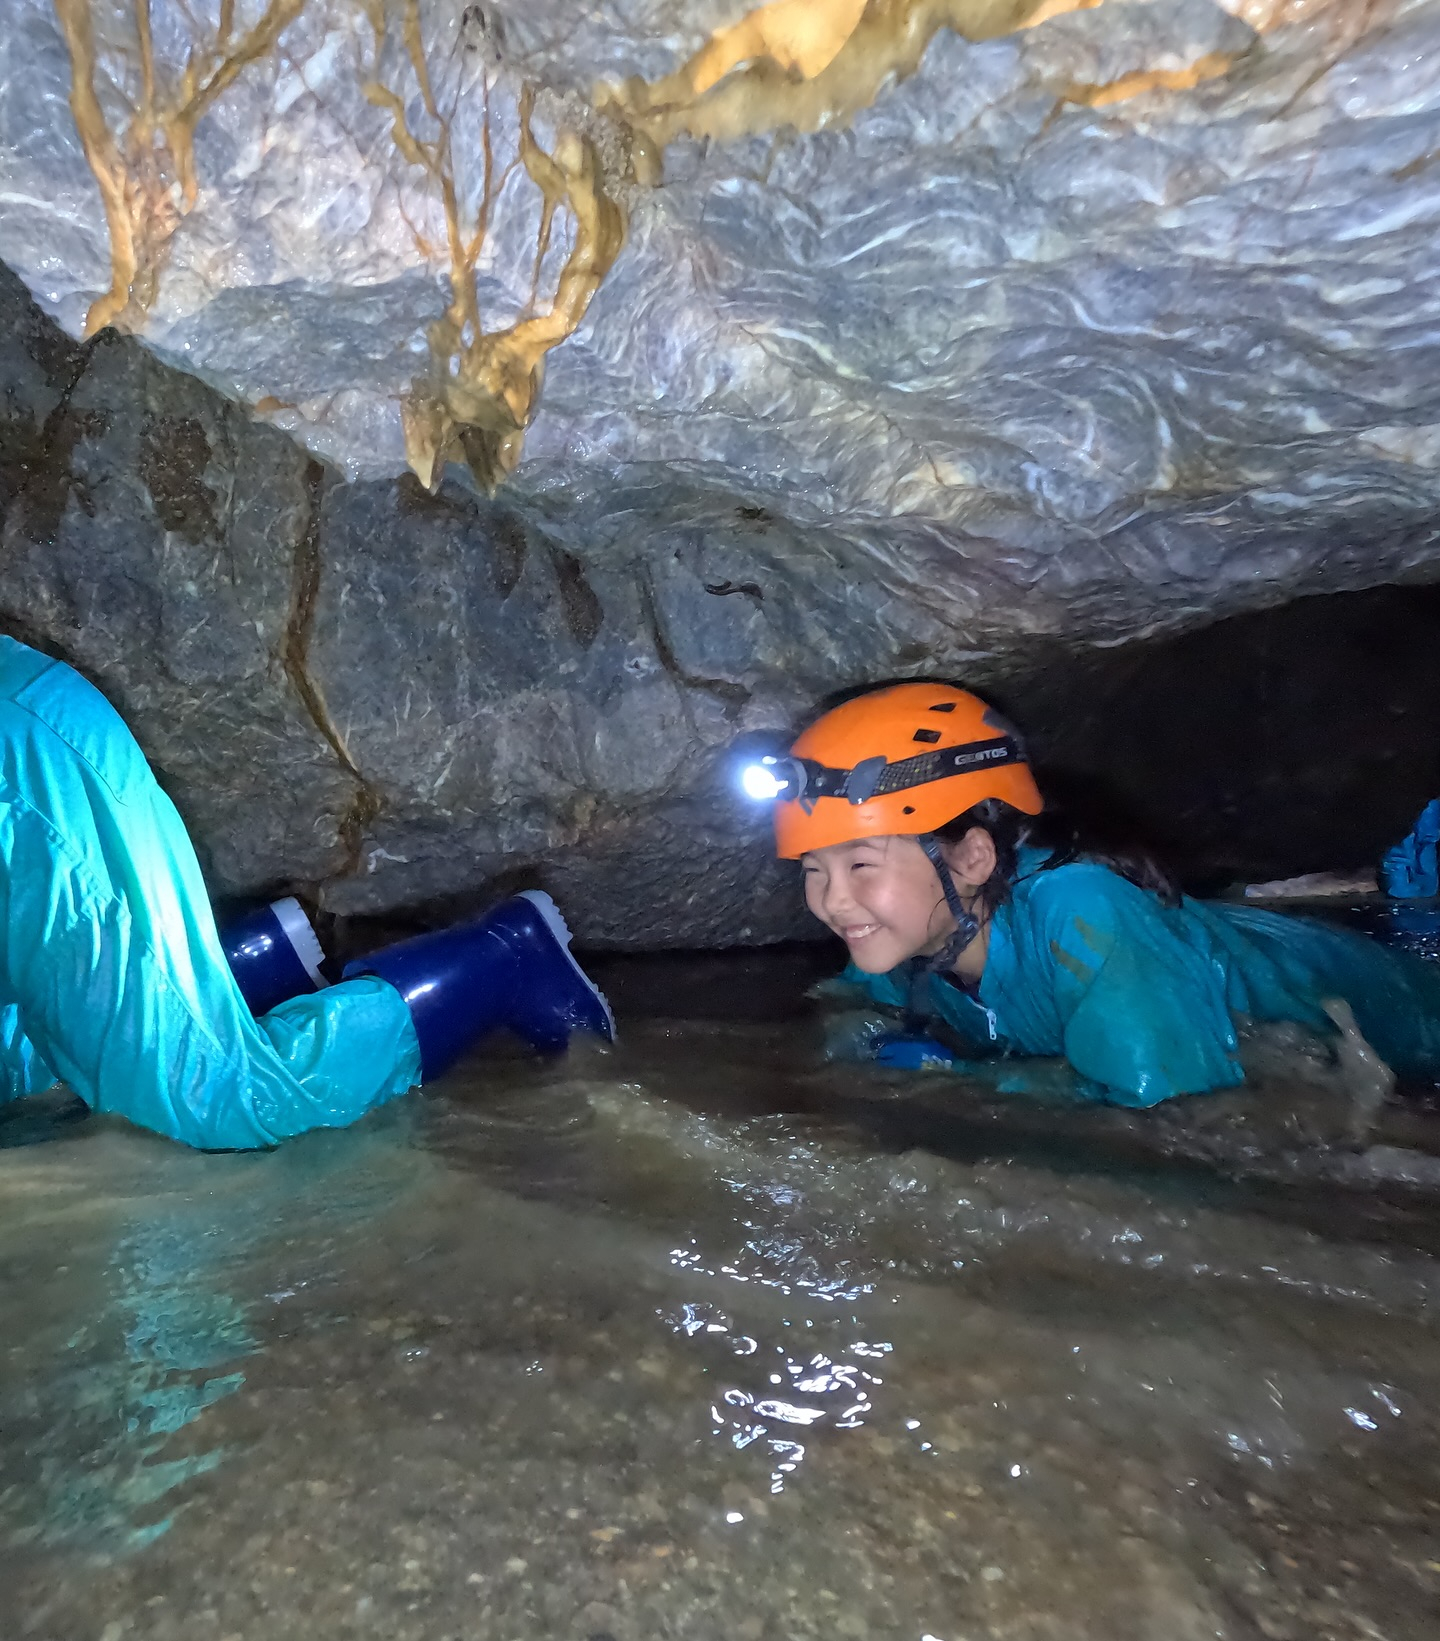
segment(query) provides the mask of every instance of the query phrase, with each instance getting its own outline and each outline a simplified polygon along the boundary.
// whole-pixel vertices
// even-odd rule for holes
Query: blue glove
[[[1440,798],[1426,805],[1409,835],[1385,854],[1382,863],[1381,877],[1386,893],[1393,898],[1430,898],[1440,893],[1440,862],[1437,858],[1437,845],[1440,841]]]
[[[888,1068],[912,1071],[945,1070],[968,1077],[978,1092],[1031,1098],[1041,1102],[1063,1105],[1105,1103],[1109,1097],[1105,1088],[1079,1076],[1067,1062],[1057,1058],[1036,1058],[978,1061],[960,1057],[935,1039],[892,1032],[873,1039],[873,1062]]]
[[[876,1039],[873,1056],[876,1063],[894,1069],[915,1070],[938,1069],[950,1070],[957,1062],[957,1056],[935,1039],[891,1033]]]

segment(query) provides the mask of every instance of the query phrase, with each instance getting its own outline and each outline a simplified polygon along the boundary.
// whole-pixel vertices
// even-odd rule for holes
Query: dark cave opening
[[[997,694],[1027,732],[1045,791],[1085,821],[1108,829],[1127,826],[1166,855],[1194,893],[1215,893],[1231,883],[1373,867],[1385,849],[1407,832],[1422,805],[1440,791],[1440,586],[1418,585],[1314,596],[1256,613],[1237,615],[1175,637],[1057,658]]]

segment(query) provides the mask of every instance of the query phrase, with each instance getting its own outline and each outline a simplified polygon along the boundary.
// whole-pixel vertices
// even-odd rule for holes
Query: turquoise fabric
[[[1440,966],[1385,948],[1357,933],[1252,907],[1185,900],[1174,909],[1105,867],[1083,861],[1039,871],[1043,857],[1027,850],[1009,902],[995,917],[983,978],[974,995],[937,976],[922,976],[912,997],[909,967],[870,977],[850,965],[840,979],[878,1004],[939,1019],[961,1042],[964,1053],[1061,1056],[1110,1103],[1147,1107],[1174,1095],[1231,1087],[1243,1081],[1234,1020],[1241,1015],[1264,1021],[1293,1021],[1330,1033],[1323,999],[1346,999],[1367,1039],[1397,1073],[1428,1078],[1440,1077]]]
[[[0,638],[0,1099],[16,1098],[61,1078],[89,1105],[198,1148],[261,1148],[311,1128],[343,1126],[419,1082],[419,1052],[407,1007],[393,987],[368,976],[287,1002],[258,1021],[251,1017],[224,959],[199,866],[181,821],[119,715],[77,672],[8,638]]]

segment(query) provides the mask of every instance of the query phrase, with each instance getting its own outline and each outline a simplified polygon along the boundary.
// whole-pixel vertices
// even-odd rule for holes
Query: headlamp
[[[837,769],[791,755],[766,755],[741,765],[739,779],[746,796],[757,802],[799,801],[808,813],[820,798],[839,798],[857,806],[875,798],[980,769],[1024,762],[1024,750],[1014,736],[1003,736],[920,754],[893,763],[878,755],[858,761],[852,769]]]
[[[805,788],[807,779],[804,766],[795,758],[768,755],[743,766],[740,775],[740,783],[747,796],[758,802],[800,798]]]

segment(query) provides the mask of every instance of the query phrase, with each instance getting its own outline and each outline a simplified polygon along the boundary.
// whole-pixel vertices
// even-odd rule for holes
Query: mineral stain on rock
[[[306,476],[309,504],[304,527],[294,549],[290,607],[279,649],[279,661],[310,721],[332,751],[341,770],[354,784],[353,796],[337,820],[336,834],[345,854],[337,875],[350,876],[359,870],[367,828],[384,809],[384,795],[358,767],[342,729],[331,712],[324,691],[311,666],[311,646],[324,566],[320,531],[326,475],[318,462],[308,463]]]
[[[560,595],[566,626],[575,642],[583,650],[590,647],[599,632],[603,618],[603,607],[586,577],[584,566],[578,558],[561,548],[552,546],[550,556]]]
[[[111,257],[111,288],[91,305],[86,320],[87,335],[111,326],[130,331],[142,328],[156,297],[174,234],[199,197],[200,186],[195,157],[195,129],[208,110],[246,68],[270,55],[284,31],[304,9],[305,0],[271,0],[254,26],[237,33],[234,0],[224,0],[213,30],[183,7],[178,9],[187,47],[184,63],[165,64],[152,24],[150,0],[134,0],[121,45],[113,39],[117,20],[107,7],[97,32],[90,0],[54,0],[71,61],[70,105],[78,134],[104,203]],[[173,16],[165,19],[159,38],[174,47]],[[96,34],[110,50],[110,62],[103,65]]]
[[[212,448],[202,423],[194,418],[152,414],[145,417],[140,438],[138,470],[154,502],[156,513],[165,529],[179,534],[193,544],[218,539],[222,532],[216,512],[217,498],[203,477],[212,460]]]
[[[493,551],[492,561],[495,584],[501,598],[507,598],[517,585],[524,571],[529,551],[528,538],[524,522],[508,511],[498,510],[492,518],[490,528]]]
[[[517,465],[540,384],[545,355],[574,333],[625,241],[625,213],[610,191],[600,151],[588,133],[562,124],[547,152],[534,133],[537,88],[526,82],[515,97],[515,154],[502,164],[502,130],[491,105],[509,94],[499,83],[497,38],[472,6],[458,20],[461,51],[455,52],[450,18],[423,13],[419,0],[400,0],[396,42],[386,5],[380,0],[366,13],[373,36],[373,62],[363,88],[365,99],[388,116],[391,141],[404,163],[421,171],[440,207],[451,300],[444,314],[428,328],[429,370],[415,377],[401,404],[407,462],[424,486],[437,488],[449,460],[463,460],[479,487],[492,492]],[[491,255],[492,219],[503,191],[518,170],[542,196],[526,310],[507,324],[497,324],[483,309],[477,280],[482,257]],[[569,221],[570,243],[547,298],[540,293],[558,213]],[[474,154],[456,137],[474,117],[480,128],[478,178],[469,173]],[[415,227],[416,248],[428,259],[438,254],[424,229]]]
[[[101,436],[110,425],[110,418],[100,410],[73,410],[63,400],[32,448],[27,449],[18,461],[15,514],[19,531],[27,539],[42,543],[53,543],[71,499],[91,518],[96,516],[97,504],[86,482],[75,471],[75,451],[85,440]]]
[[[764,593],[758,583],[752,582],[737,583],[727,580],[716,582],[707,582],[703,583],[705,592],[713,596],[722,596],[743,595],[759,606],[764,600]]]
[[[933,37],[945,27],[970,41],[991,39],[1099,4],[1101,0],[772,0],[718,31],[674,73],[651,84],[634,75],[619,85],[600,84],[595,90],[595,104],[632,122],[659,156],[681,134],[729,141],[787,128],[800,132],[839,127],[875,102],[883,88],[915,73]],[[1227,69],[1232,58],[1215,56],[1192,68],[1129,77],[1110,86],[1075,88],[1073,101],[1115,101],[1148,89],[1186,89]],[[658,162],[647,180],[660,180]]]

